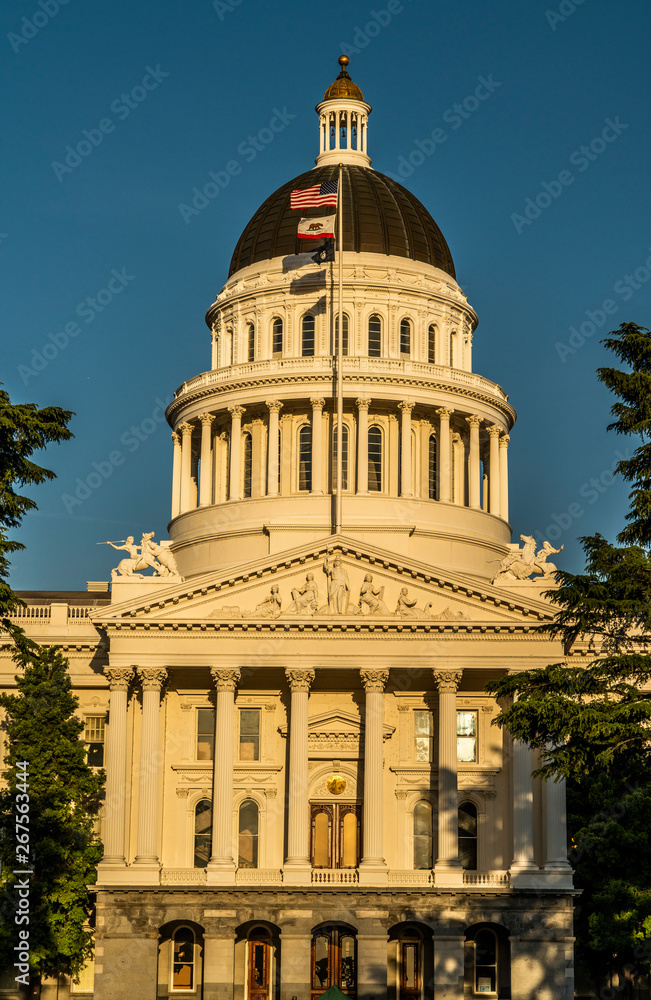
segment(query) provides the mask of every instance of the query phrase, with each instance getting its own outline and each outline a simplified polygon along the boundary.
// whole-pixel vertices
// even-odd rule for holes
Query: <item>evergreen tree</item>
[[[580,539],[587,559],[584,574],[557,573],[558,588],[546,595],[559,609],[554,621],[540,629],[562,639],[567,652],[578,640],[594,657],[584,668],[559,664],[503,677],[488,684],[487,689],[510,703],[495,722],[540,752],[539,774],[551,781],[560,774],[568,778],[568,820],[574,843],[570,858],[576,870],[576,884],[584,890],[577,909],[577,941],[584,961],[596,976],[627,965],[635,977],[649,969],[651,926],[651,855],[648,849],[651,808],[651,553],[651,331],[626,322],[602,341],[626,368],[599,368],[596,375],[618,398],[610,410],[615,419],[607,429],[640,440],[631,458],[623,457],[614,470],[632,485],[627,523],[613,545],[599,534]]]
[[[85,746],[80,738],[85,724],[73,715],[79,703],[73,692],[67,662],[55,647],[42,648],[23,636],[16,635],[14,659],[21,669],[16,678],[18,694],[0,694],[0,704],[4,709],[8,748],[5,777],[8,786],[0,793],[0,908],[3,918],[0,927],[0,967],[14,969],[17,943],[26,943],[24,931],[28,931],[30,966],[28,974],[21,966],[14,973],[27,975],[32,984],[59,973],[76,975],[92,952],[92,931],[88,925],[93,909],[93,898],[87,887],[94,883],[103,848],[94,834],[94,820],[99,808],[104,775],[87,765]],[[16,913],[22,919],[17,890],[23,884],[27,891],[29,922],[16,923]],[[15,825],[27,816],[25,827]]]

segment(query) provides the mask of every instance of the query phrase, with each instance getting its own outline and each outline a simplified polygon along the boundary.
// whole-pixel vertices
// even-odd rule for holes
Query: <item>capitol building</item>
[[[98,871],[95,957],[78,984],[45,985],[43,998],[247,1000],[315,1000],[333,985],[351,1000],[464,1000],[478,996],[519,1000],[569,1000],[573,995],[573,883],[567,856],[564,785],[530,777],[537,764],[530,749],[491,724],[500,710],[484,684],[500,675],[563,660],[562,644],[537,631],[555,612],[542,595],[553,579],[549,544],[536,554],[533,538],[510,539],[508,451],[516,414],[505,390],[472,370],[472,348],[478,317],[458,284],[447,241],[429,212],[407,189],[371,167],[370,106],[340,57],[341,70],[317,106],[317,162],[270,195],[242,230],[222,289],[207,312],[206,371],[182,382],[166,412],[172,430],[170,538],[156,542],[144,524],[120,547],[111,584],[90,583],[86,592],[26,593],[19,621],[33,639],[64,647],[85,725],[90,761],[108,772],[100,830],[105,852]],[[298,220],[342,212],[334,261],[309,260],[322,242],[296,238]],[[338,181],[338,207],[291,209],[291,194]],[[5,650],[0,681],[10,685],[15,669]]]

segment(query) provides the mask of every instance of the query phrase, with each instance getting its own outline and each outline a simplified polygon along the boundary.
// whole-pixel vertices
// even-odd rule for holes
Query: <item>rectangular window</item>
[[[416,710],[414,713],[414,720],[415,760],[421,762],[431,762],[433,759],[433,714],[426,710]]]
[[[477,762],[478,758],[477,753],[477,717],[478,713],[475,711],[457,711],[457,758],[458,762]]]
[[[260,761],[260,721],[261,713],[259,709],[241,709],[239,716],[240,729],[239,740],[239,757],[240,761]]]
[[[215,718],[215,710],[211,708],[201,708],[197,710],[197,727],[196,760],[213,760],[214,756]]]
[[[84,740],[87,746],[87,756],[88,764],[95,767],[102,767],[104,762],[105,722],[105,716],[86,716],[85,721]]]
[[[79,983],[71,982],[70,989],[70,994],[92,994],[94,991],[94,982],[95,962],[94,957],[89,959],[79,973]]]

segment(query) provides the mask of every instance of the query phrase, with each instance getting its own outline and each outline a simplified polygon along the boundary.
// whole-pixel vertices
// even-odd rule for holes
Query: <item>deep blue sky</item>
[[[249,0],[170,2],[71,0],[49,17],[35,0],[6,0],[0,11],[4,116],[1,141],[4,176],[0,237],[3,281],[1,378],[13,399],[74,409],[74,442],[52,449],[44,457],[59,479],[35,492],[39,506],[18,535],[28,549],[13,559],[14,588],[84,588],[86,580],[106,579],[115,558],[95,541],[153,530],[164,536],[170,508],[171,442],[158,408],[183,380],[210,367],[210,343],[203,316],[224,281],[235,241],[257,207],[276,187],[312,165],[318,137],[314,106],[335,76],[342,44],[351,57],[350,73],[374,108],[368,133],[374,168],[389,173],[437,127],[448,137],[405,182],[431,211],[450,243],[460,283],[481,318],[475,338],[474,368],[504,386],[520,415],[511,438],[511,518],[515,537],[562,523],[560,566],[579,570],[583,559],[575,537],[598,530],[612,538],[626,510],[626,489],[608,474],[626,444],[605,433],[610,397],[596,382],[594,369],[609,361],[598,336],[627,319],[651,326],[651,246],[649,114],[651,12],[647,3],[587,0],[575,7],[560,3],[392,0],[390,23],[365,29],[375,13],[388,21],[386,0],[322,4]],[[243,166],[229,188],[186,224],[178,207],[232,158]],[[68,513],[62,498],[117,450],[123,460],[87,499]],[[253,159],[237,149],[267,125],[276,107],[296,117]],[[51,166],[108,117],[103,141],[69,173]],[[557,348],[609,298],[614,313],[571,355]],[[38,374],[29,374],[45,344],[75,321],[77,333]],[[543,191],[543,182],[560,192],[529,226],[512,219]],[[75,310],[105,288],[115,270],[125,286],[101,312]],[[495,89],[464,121],[448,109],[473,95],[481,76]],[[125,109],[120,96],[140,86],[150,66],[159,82],[134,109]],[[608,118],[618,124],[584,161],[578,149],[600,138]],[[621,283],[640,268],[636,289]],[[570,185],[552,184],[564,170]],[[40,0],[53,13],[54,0]]]

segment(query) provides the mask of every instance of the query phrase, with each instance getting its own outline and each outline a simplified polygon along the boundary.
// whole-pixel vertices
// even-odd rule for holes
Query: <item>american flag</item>
[[[333,206],[337,206],[337,199],[338,181],[334,180],[315,185],[303,190],[297,189],[291,192],[291,209],[302,209],[310,207]]]

